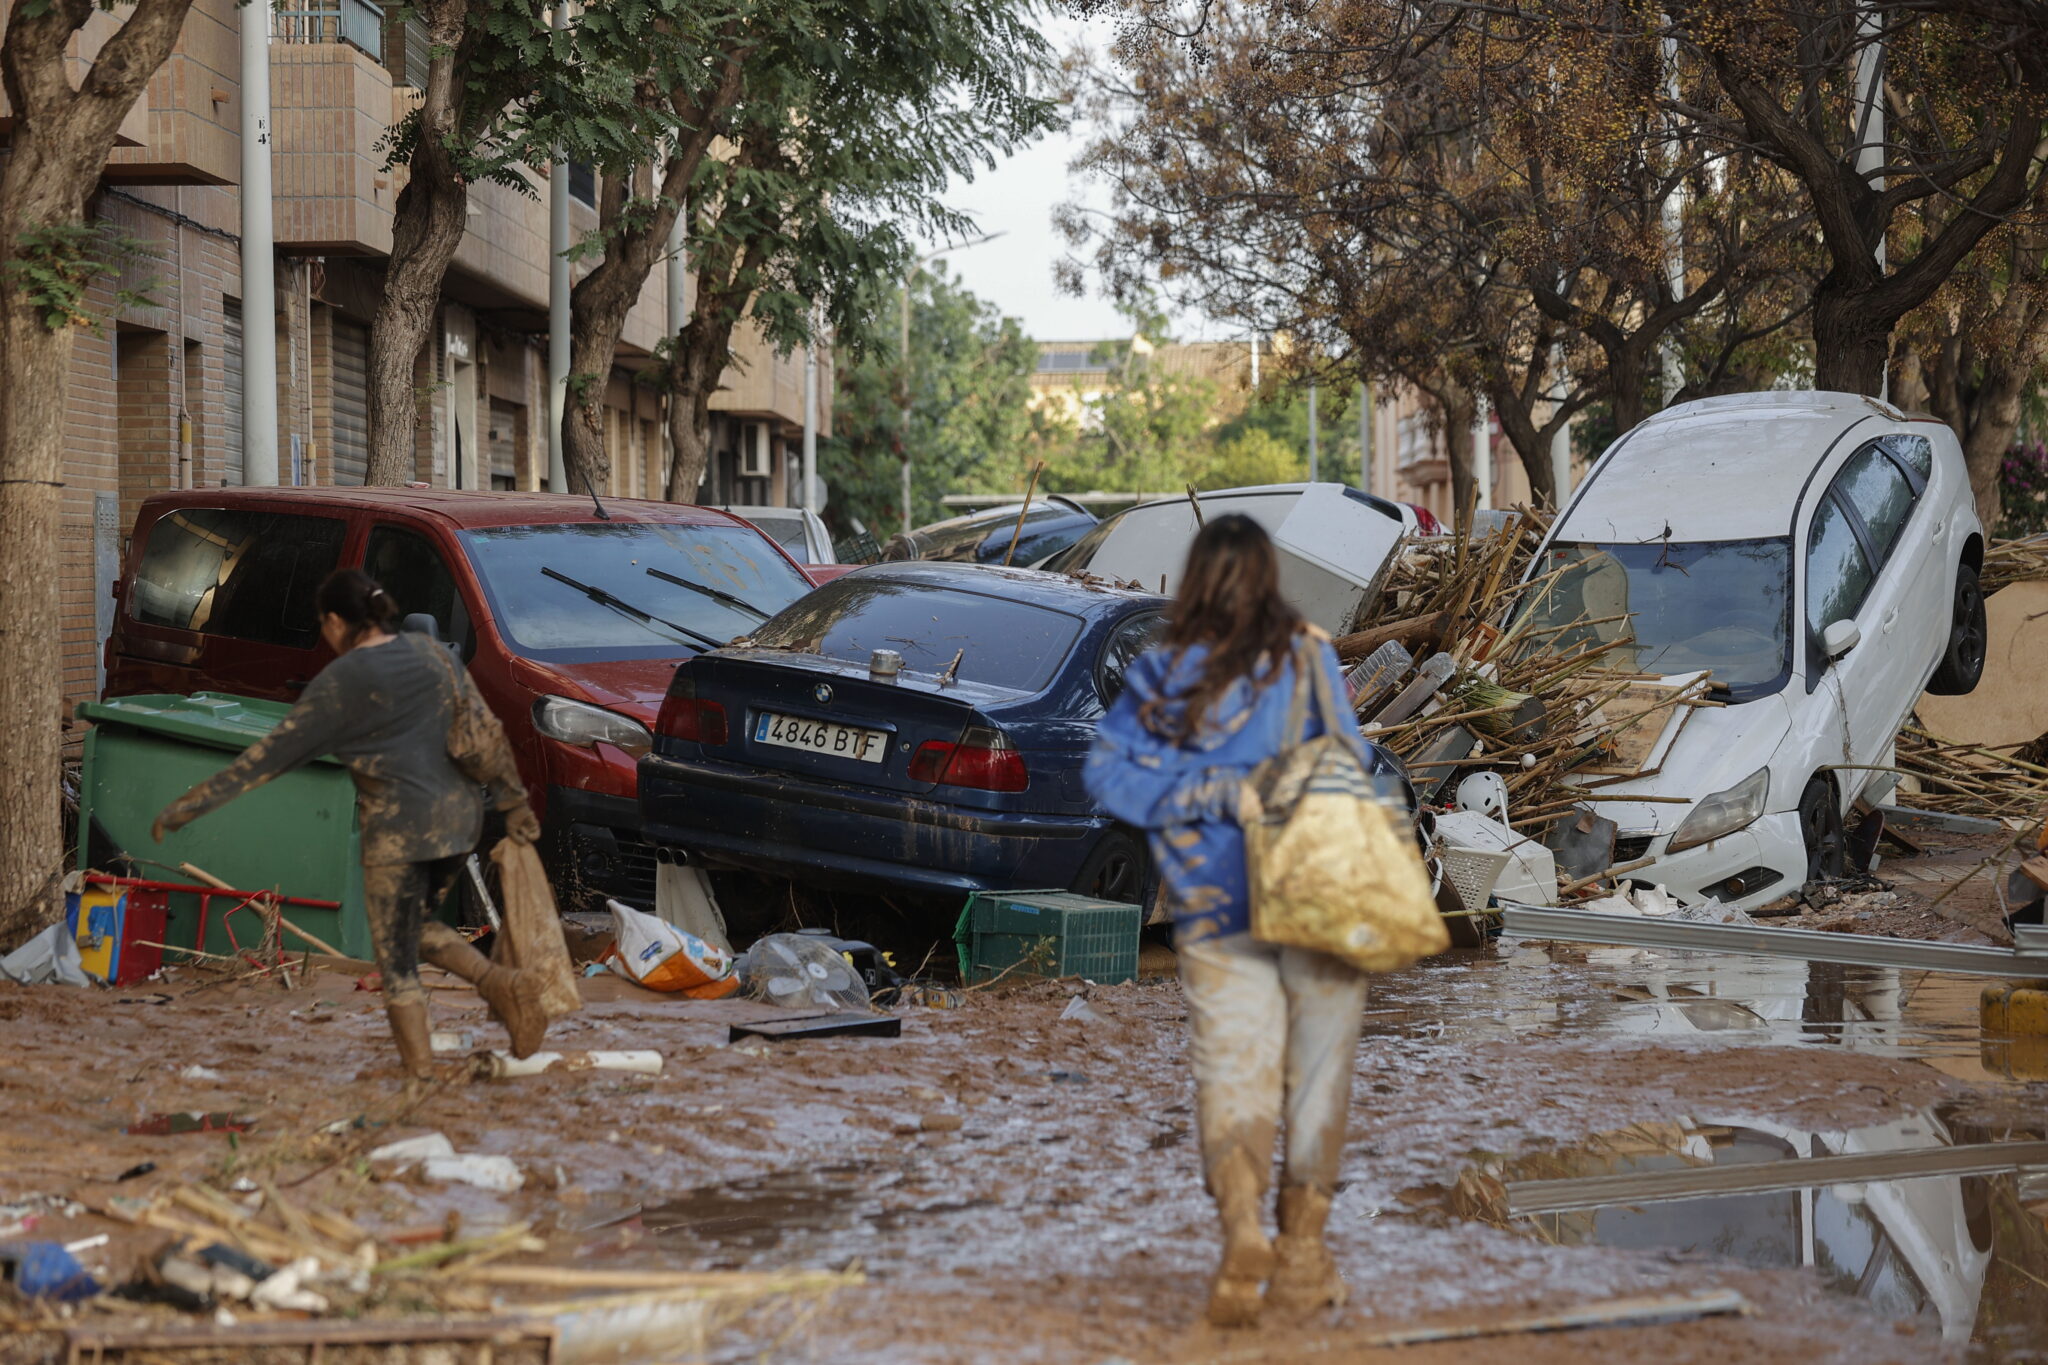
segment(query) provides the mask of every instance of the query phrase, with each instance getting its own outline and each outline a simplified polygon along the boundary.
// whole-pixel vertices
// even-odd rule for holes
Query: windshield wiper
[[[581,592],[593,600],[642,622],[657,625],[699,642],[703,648],[712,649],[721,647],[723,642],[701,632],[654,615],[602,588],[582,582],[551,567],[542,566],[542,574]]]
[[[693,590],[730,606],[748,613],[763,621],[770,619],[771,614],[732,594],[716,588],[689,580],[657,568],[647,567],[645,573],[663,581]]]

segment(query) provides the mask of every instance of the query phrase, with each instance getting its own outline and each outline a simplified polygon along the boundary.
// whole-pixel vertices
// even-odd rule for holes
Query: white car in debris
[[[1531,568],[1522,629],[1544,630],[1560,658],[1612,640],[1622,667],[1672,682],[1707,675],[1711,707],[1669,706],[1615,773],[1585,779],[1603,798],[1592,809],[1619,825],[1615,865],[1655,859],[1633,878],[1663,885],[1685,903],[1711,898],[1747,910],[1843,869],[1845,817],[1859,797],[1875,804],[1891,793],[1894,738],[1924,691],[1969,693],[1982,673],[1986,628],[1978,575],[1985,544],[1958,441],[1946,425],[1856,394],[1772,392],[1710,398],[1673,407],[1635,427],[1600,458],[1553,527]]]

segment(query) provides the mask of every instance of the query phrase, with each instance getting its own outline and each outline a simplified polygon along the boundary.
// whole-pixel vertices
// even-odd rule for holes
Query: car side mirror
[[[1822,636],[1823,651],[1827,660],[1833,662],[1850,652],[1860,643],[1860,629],[1852,620],[1842,619],[1833,622],[1826,627]]]

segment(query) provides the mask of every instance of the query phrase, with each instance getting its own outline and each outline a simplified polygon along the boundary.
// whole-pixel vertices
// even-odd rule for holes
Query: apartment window
[[[569,193],[572,198],[590,207],[596,207],[596,176],[593,165],[577,162],[568,163]]]

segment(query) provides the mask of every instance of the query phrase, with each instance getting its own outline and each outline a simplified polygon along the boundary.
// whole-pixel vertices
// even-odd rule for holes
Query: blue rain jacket
[[[1186,941],[1250,931],[1250,913],[1244,838],[1236,813],[1240,785],[1256,766],[1295,742],[1323,734],[1312,696],[1301,736],[1284,734],[1295,682],[1291,657],[1257,686],[1242,678],[1218,700],[1184,744],[1152,732],[1141,717],[1141,707],[1152,698],[1167,698],[1166,715],[1177,720],[1181,710],[1178,702],[1196,683],[1208,650],[1200,645],[1182,650],[1163,647],[1146,652],[1127,668],[1124,690],[1100,725],[1084,771],[1088,792],[1113,817],[1148,831],[1152,854],[1167,891],[1177,939]],[[1317,647],[1339,703],[1347,696],[1336,653],[1325,638]]]

